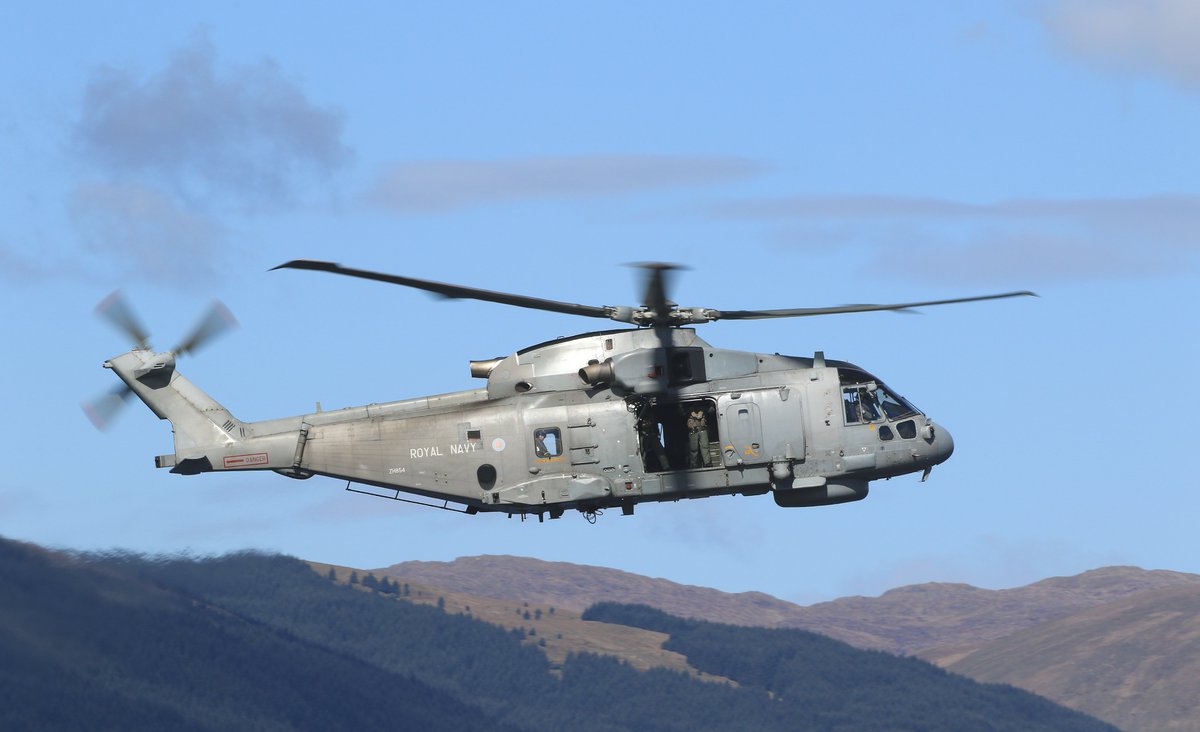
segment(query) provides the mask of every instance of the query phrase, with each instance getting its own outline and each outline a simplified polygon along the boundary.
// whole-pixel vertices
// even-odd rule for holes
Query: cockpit
[[[846,425],[866,424],[901,420],[923,414],[913,405],[866,372],[856,368],[838,367]]]

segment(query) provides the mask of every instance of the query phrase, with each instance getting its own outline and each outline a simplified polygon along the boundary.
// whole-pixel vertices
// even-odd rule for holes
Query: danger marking
[[[228,456],[224,458],[224,468],[236,468],[260,465],[264,465],[268,463],[268,453],[255,453],[240,455]]]

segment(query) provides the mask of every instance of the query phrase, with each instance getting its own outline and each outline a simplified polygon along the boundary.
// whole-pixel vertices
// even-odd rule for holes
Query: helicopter
[[[637,504],[726,495],[771,495],[779,507],[814,507],[857,501],[867,497],[870,482],[920,472],[922,481],[955,450],[950,433],[873,374],[855,364],[826,358],[820,350],[808,358],[722,349],[703,341],[694,326],[714,321],[800,317],[913,308],[1035,295],[1026,291],[908,303],[766,310],[723,310],[678,306],[667,297],[667,277],[675,265],[647,263],[645,295],[641,306],[593,306],[544,299],[351,268],[330,262],[300,259],[272,268],[321,272],[396,284],[453,299],[470,299],[615,321],[627,326],[544,341],[503,357],[470,361],[470,374],[486,383],[475,389],[326,411],[259,421],[242,421],[176,370],[176,361],[235,323],[219,302],[180,345],[162,353],[149,348],[146,331],[115,292],[96,309],[136,341],[133,349],[102,363],[124,382],[118,390],[84,408],[99,427],[133,394],[173,427],[175,452],[154,457],[155,466],[177,474],[269,470],[296,480],[324,476],[347,481],[346,490],[468,514],[489,513],[556,519],[575,509],[591,523],[607,508],[632,516]]]

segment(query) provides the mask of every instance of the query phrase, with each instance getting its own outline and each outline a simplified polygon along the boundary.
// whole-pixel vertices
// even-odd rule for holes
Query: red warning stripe
[[[240,455],[228,456],[224,458],[224,468],[236,468],[260,465],[264,465],[268,463],[268,453],[256,453]]]

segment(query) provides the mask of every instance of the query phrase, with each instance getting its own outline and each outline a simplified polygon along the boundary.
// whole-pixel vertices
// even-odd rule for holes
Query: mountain
[[[878,597],[849,597],[807,606],[796,605],[760,592],[731,593],[641,576],[613,569],[501,555],[463,557],[450,562],[407,561],[373,571],[475,595],[526,601],[580,610],[603,601],[647,605],[681,617],[752,626],[804,628],[857,646],[907,654],[1000,638],[1025,627],[1151,589],[1185,585],[1200,586],[1200,575],[1125,567],[1100,568],[1072,577],[1052,578],[1014,589],[986,590],[963,584],[931,583],[895,588]]]
[[[148,558],[130,555],[68,556],[0,539],[0,729],[332,729],[577,730],[581,732],[774,729],[1019,730],[1111,731],[1113,727],[1010,686],[979,684],[921,661],[861,650],[804,631],[747,629],[685,620],[644,608],[610,605],[608,619],[585,621],[615,633],[657,633],[664,645],[717,682],[659,668],[642,671],[611,657],[576,652],[555,665],[542,652],[546,618],[531,612],[527,626],[515,632],[450,609],[444,597],[411,600],[420,589],[366,575],[313,571],[310,565],[289,557],[243,554],[203,560]]]
[[[1187,585],[1153,589],[1079,611],[985,644],[947,665],[949,669],[982,681],[1009,683],[1035,691],[1069,706],[1086,711],[1129,730],[1200,730],[1200,585]]]
[[[1055,577],[1013,589],[989,590],[955,583],[929,583],[893,589],[878,597],[849,597],[803,607],[760,593],[728,593],[607,569],[517,557],[483,556],[444,562],[407,562],[376,571],[451,588],[467,603],[472,592],[516,602],[548,603],[578,611],[603,601],[650,606],[682,617],[748,626],[803,628],[865,648],[916,655],[980,681],[1013,684],[1131,730],[1200,730],[1200,646],[1200,575],[1125,567],[1101,568],[1070,577]],[[619,644],[595,650],[621,656],[626,652]],[[687,669],[698,674],[705,670],[688,664]],[[644,662],[655,660],[628,650]]]
[[[987,590],[963,584],[927,583],[893,589],[876,598],[850,597],[806,607],[786,623],[839,637],[853,633],[878,641],[871,646],[902,653],[919,653],[931,649],[1001,638],[1019,630],[1082,610],[1155,589],[1179,586],[1200,587],[1200,575],[1158,570],[1149,571],[1134,567],[1107,567],[1068,577],[1055,577],[1013,589]]]
[[[375,574],[403,578],[473,595],[524,601],[581,611],[598,602],[611,601],[626,604],[643,604],[681,616],[742,625],[777,625],[801,607],[760,592],[732,594],[704,587],[680,584],[663,579],[651,578],[615,569],[505,555],[485,555],[459,558],[451,562],[409,561],[374,570]]]

